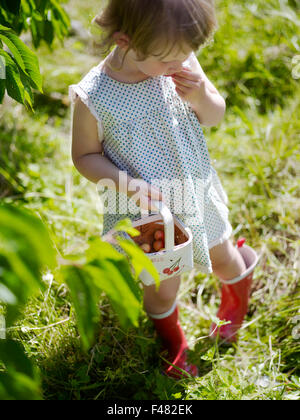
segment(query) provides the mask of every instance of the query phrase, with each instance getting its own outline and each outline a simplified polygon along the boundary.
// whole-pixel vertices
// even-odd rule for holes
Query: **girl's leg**
[[[182,329],[179,322],[179,312],[176,297],[180,284],[181,276],[176,276],[161,282],[159,290],[156,293],[155,286],[147,286],[143,285],[144,289],[144,306],[145,310],[152,321],[159,336],[162,340],[163,344],[163,350],[167,350],[168,354],[166,358],[169,362],[176,366],[174,367],[168,363],[164,363],[164,374],[172,377],[176,379],[186,376],[179,370],[175,368],[178,367],[187,372],[193,376],[197,375],[198,371],[196,366],[188,364],[186,352],[188,345]]]
[[[245,241],[243,237],[238,243],[238,249],[228,240],[221,244],[210,249],[210,256],[214,273],[221,279],[222,285],[222,291],[221,304],[217,315],[220,320],[229,321],[231,323],[217,328],[216,324],[212,324],[211,331],[214,337],[219,334],[221,339],[228,343],[237,341],[237,333],[242,324],[244,318],[247,313],[254,267],[257,263],[258,259],[257,255],[251,247],[243,245]]]
[[[177,276],[165,280],[161,282],[159,290],[156,291],[156,285],[146,286],[143,283],[144,291],[144,308],[147,313],[156,314],[161,314],[167,312],[173,305],[176,299],[177,293],[179,289],[180,285],[181,276]]]
[[[228,240],[227,240],[221,244],[214,247],[209,250],[213,271],[217,276],[224,280],[228,280],[238,276],[242,274],[246,270],[246,266],[244,260],[239,252],[235,246]]]

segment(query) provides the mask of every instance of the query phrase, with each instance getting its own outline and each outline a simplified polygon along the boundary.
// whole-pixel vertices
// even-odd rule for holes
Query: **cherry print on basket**
[[[164,274],[166,274],[170,275],[179,271],[180,267],[180,262],[182,258],[182,257],[180,258],[174,263],[169,267],[165,268],[163,271]]]

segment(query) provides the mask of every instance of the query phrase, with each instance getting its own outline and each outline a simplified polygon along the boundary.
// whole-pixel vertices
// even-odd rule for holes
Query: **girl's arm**
[[[75,102],[73,119],[72,142],[72,158],[75,168],[86,178],[95,183],[105,178],[112,179],[115,183],[116,188],[119,192],[119,174],[120,170],[106,157],[103,154],[103,148],[102,144],[99,140],[97,121],[83,102],[79,99]],[[133,179],[127,174],[128,183]]]
[[[226,103],[224,98],[220,94],[214,85],[213,85],[204,72],[195,54],[192,55],[189,62],[191,66],[192,71],[198,73],[205,82],[205,88],[206,94],[199,101],[198,107],[196,106],[194,110],[201,124],[207,126],[216,126],[223,118],[225,114],[226,108]]]
[[[98,183],[100,180],[107,179],[114,181],[116,190],[120,192],[119,173],[125,171],[120,171],[118,167],[111,162],[107,157],[103,155],[103,146],[99,139],[97,121],[83,102],[78,98],[74,105],[72,144],[72,159],[75,167],[83,176],[94,183]],[[132,177],[127,172],[127,196],[132,197],[137,191],[141,190],[141,194],[146,197],[145,202],[140,203],[141,208],[147,208],[148,199],[163,200],[164,198],[161,192],[156,188],[142,179],[136,179]],[[131,180],[133,188],[129,189]],[[138,183],[142,180],[142,184]],[[124,190],[124,185],[121,186]]]
[[[226,108],[226,104],[224,99],[207,77],[201,67],[195,53],[192,53],[184,70],[173,75],[173,81],[175,82],[179,95],[185,100],[189,102],[199,121],[202,125],[209,126],[215,126],[221,121],[224,116]]]

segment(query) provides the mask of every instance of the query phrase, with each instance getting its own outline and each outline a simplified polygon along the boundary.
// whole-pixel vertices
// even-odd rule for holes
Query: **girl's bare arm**
[[[98,132],[97,121],[91,113],[86,105],[78,98],[74,105],[72,144],[72,159],[75,167],[83,176],[94,183],[98,183],[100,180],[107,179],[114,181],[116,190],[120,192],[119,175],[120,171],[118,167],[111,162],[107,157],[103,155],[103,148],[102,144],[99,140]],[[142,180],[147,185],[146,190],[143,190],[143,194],[157,200],[162,200],[163,196],[161,192],[151,185]],[[127,195],[131,197],[136,193],[136,187],[134,183],[134,190],[127,189]],[[127,187],[129,187],[129,183],[136,179],[127,174]]]
[[[103,147],[98,137],[98,132],[97,121],[83,102],[78,98],[74,107],[72,143],[72,159],[75,167],[81,174],[89,180],[95,183],[105,178],[115,181],[116,189],[119,190],[119,174],[120,170],[106,157],[102,155],[103,151]],[[128,183],[133,178],[128,175]]]
[[[206,91],[206,95],[202,99],[194,110],[198,119],[201,124],[205,126],[210,127],[218,125],[223,118],[225,114],[226,108],[226,104],[225,100],[221,95],[213,84],[208,78],[202,68],[195,54],[193,53],[190,58],[189,62],[192,71],[200,75],[205,82]]]

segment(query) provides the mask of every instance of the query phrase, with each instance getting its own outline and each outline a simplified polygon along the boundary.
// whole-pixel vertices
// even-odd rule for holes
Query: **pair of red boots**
[[[220,320],[231,321],[231,323],[218,328],[216,324],[211,325],[211,337],[215,337],[219,336],[221,340],[227,343],[237,342],[237,332],[241,326],[248,309],[249,298],[254,269],[258,262],[259,258],[255,251],[247,245],[244,245],[246,239],[240,238],[237,242],[237,247],[245,262],[246,270],[242,275],[230,280],[222,281],[222,293],[221,304],[217,316]],[[164,363],[163,373],[168,376],[178,379],[191,376],[198,376],[198,367],[187,362],[187,355],[188,345],[182,329],[179,322],[179,312],[176,300],[173,306],[167,313],[156,315],[147,313],[154,324],[155,328],[163,343],[163,350],[167,350],[166,360],[169,361]]]

